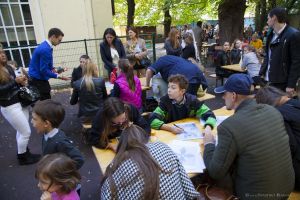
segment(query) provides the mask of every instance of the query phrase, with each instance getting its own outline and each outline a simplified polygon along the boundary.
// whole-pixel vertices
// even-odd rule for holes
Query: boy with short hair
[[[214,113],[202,102],[198,100],[196,96],[186,93],[188,86],[188,80],[182,75],[177,74],[169,77],[168,82],[168,94],[162,97],[160,100],[159,106],[155,109],[150,119],[151,124],[151,128],[156,129],[166,130],[176,134],[181,133],[183,130],[175,126],[170,125],[166,124],[171,122],[186,118],[192,117],[196,117],[201,118],[205,121],[205,131],[210,131],[214,128],[216,123],[216,119]]]
[[[67,138],[64,132],[58,129],[59,126],[64,119],[65,115],[65,110],[61,104],[50,99],[45,100],[37,102],[33,108],[32,119],[32,123],[35,128],[39,134],[43,134],[42,147],[43,154],[63,153],[70,157],[70,158],[76,162],[77,169],[81,168],[84,162],[83,158],[80,151],[75,147],[72,141]]]

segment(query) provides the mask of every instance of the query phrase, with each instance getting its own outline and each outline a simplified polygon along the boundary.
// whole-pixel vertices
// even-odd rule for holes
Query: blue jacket
[[[57,74],[52,72],[53,68],[53,54],[52,56],[53,51],[51,47],[47,42],[48,41],[45,41],[39,45],[34,51],[29,66],[29,76],[36,79],[43,80],[48,80],[51,78],[57,78]]]

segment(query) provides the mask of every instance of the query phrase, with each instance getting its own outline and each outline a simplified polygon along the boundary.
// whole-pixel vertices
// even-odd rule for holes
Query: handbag
[[[40,94],[37,88],[29,85],[30,86],[24,86],[19,88],[18,95],[21,105],[24,107],[28,106],[34,103],[40,99]]]
[[[196,190],[200,193],[200,200],[237,200],[239,199],[235,196],[231,194],[227,191],[223,189],[213,185],[205,184],[199,184]]]

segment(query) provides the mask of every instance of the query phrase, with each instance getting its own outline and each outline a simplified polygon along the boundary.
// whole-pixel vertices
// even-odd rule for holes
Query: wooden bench
[[[288,199],[289,200],[299,200],[300,198],[300,192],[299,191],[295,191],[291,193]]]

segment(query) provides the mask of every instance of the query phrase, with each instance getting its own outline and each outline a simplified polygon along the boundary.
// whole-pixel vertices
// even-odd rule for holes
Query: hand
[[[181,128],[174,126],[171,127],[171,132],[175,134],[179,134],[185,131]]]
[[[203,141],[204,143],[204,145],[208,144],[212,143],[210,144],[215,144],[215,139],[212,133],[208,131],[209,132],[205,132]]]
[[[208,125],[207,125],[204,130],[203,133],[203,135],[208,134],[212,134],[212,128]]]
[[[62,80],[66,81],[70,80],[70,78],[62,75],[63,74],[59,74],[57,78]]]
[[[288,97],[293,97],[295,93],[295,89],[293,88],[291,88],[287,87],[286,89],[286,93],[290,96]]]
[[[44,191],[40,199],[41,200],[52,200],[51,193],[47,191]]]
[[[28,80],[27,79],[25,75],[23,75],[16,77],[15,80],[18,84],[20,84],[24,86],[26,85]]]
[[[108,146],[108,148],[115,152],[117,151],[117,148],[118,144],[113,143],[109,143]]]

